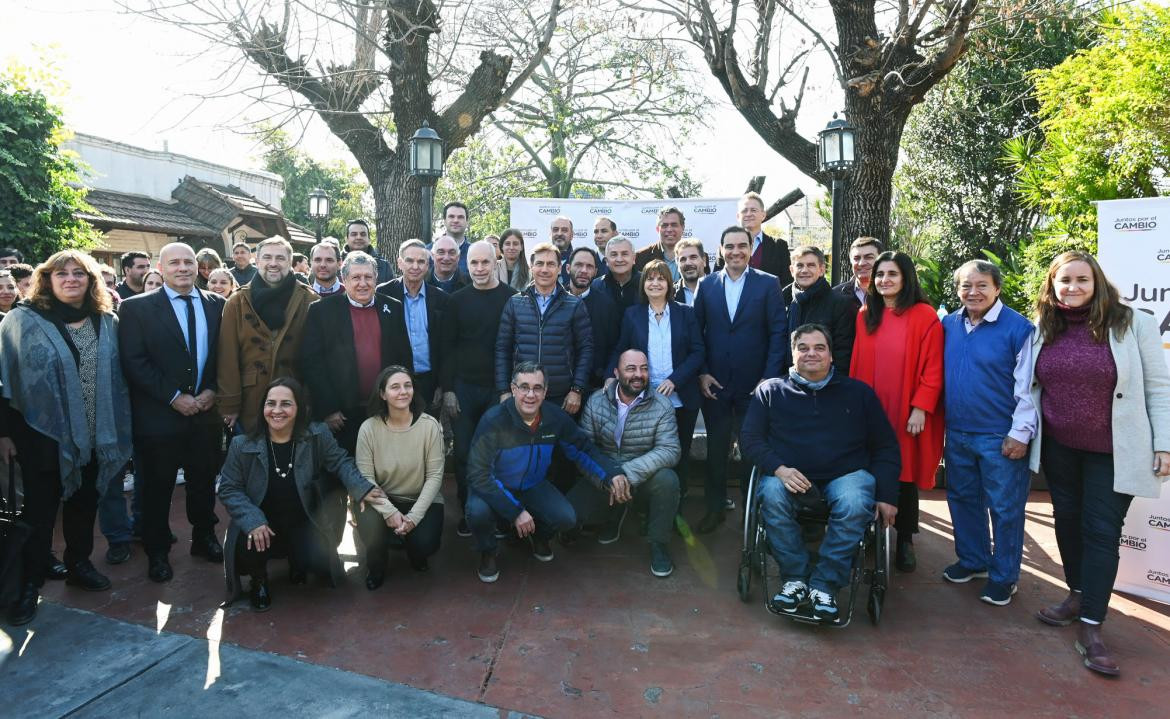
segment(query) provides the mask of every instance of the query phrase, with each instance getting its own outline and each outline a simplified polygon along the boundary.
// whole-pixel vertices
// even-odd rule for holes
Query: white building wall
[[[231,168],[167,151],[154,151],[94,136],[78,133],[64,144],[66,148],[77,152],[83,162],[89,166],[84,175],[86,184],[93,189],[102,189],[150,197],[168,202],[172,201],[171,192],[185,176],[190,175],[200,180],[224,185],[234,185],[276,208],[280,209],[283,193],[283,180],[279,175],[263,171]]]

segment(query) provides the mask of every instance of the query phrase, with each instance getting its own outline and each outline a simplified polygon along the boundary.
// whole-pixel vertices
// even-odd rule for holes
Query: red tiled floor
[[[860,601],[853,625],[841,631],[798,625],[765,612],[758,588],[751,604],[740,603],[734,592],[739,537],[733,522],[685,550],[681,538],[673,540],[676,574],[662,581],[649,575],[647,552],[630,523],[621,542],[604,547],[587,538],[569,548],[554,544],[555,562],[537,563],[522,546],[506,546],[500,560],[501,580],[492,586],[478,582],[470,541],[455,536],[452,503],[443,548],[426,576],[412,572],[401,555],[394,556],[387,585],[368,593],[359,575],[341,589],[290,587],[275,573],[273,611],[255,616],[241,602],[224,612],[222,640],[468,699],[551,717],[668,715],[742,717],[876,715],[1163,716],[1170,673],[1170,609],[1161,605],[1114,594],[1106,635],[1124,668],[1119,682],[1096,677],[1083,668],[1073,648],[1075,628],[1051,629],[1031,618],[1034,610],[1063,596],[1047,494],[1035,493],[1029,503],[1024,576],[1013,604],[995,609],[978,601],[979,583],[951,586],[938,574],[952,559],[949,519],[941,490],[923,497],[923,532],[917,540],[919,572],[894,577],[881,627],[870,626]],[[177,491],[172,523],[182,540],[172,554],[177,579],[164,587],[148,582],[140,546],[130,563],[115,568],[103,565],[104,541],[98,540],[94,562],[115,581],[111,593],[87,594],[53,583],[46,587],[47,599],[154,627],[163,616],[168,630],[206,637],[224,592],[221,569],[187,556],[181,491]]]

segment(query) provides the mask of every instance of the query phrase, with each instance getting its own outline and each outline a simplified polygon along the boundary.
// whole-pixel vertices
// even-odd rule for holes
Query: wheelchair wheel
[[[745,603],[750,601],[752,567],[750,563],[741,563],[738,571],[737,580],[737,590],[739,598]]]

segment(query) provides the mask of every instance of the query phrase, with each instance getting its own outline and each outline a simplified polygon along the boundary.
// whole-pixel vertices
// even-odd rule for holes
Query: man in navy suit
[[[752,244],[751,234],[742,226],[732,226],[723,231],[720,242],[724,268],[700,281],[694,309],[705,339],[706,361],[698,384],[704,399],[702,409],[707,431],[706,513],[696,529],[701,533],[711,532],[724,522],[727,478],[727,459],[733,433],[737,432],[756,385],[763,379],[781,376],[789,364],[786,315],[779,283],[774,275],[749,267]]]
[[[214,533],[216,518],[214,483],[219,464],[223,425],[215,409],[217,340],[225,301],[219,296],[196,288],[197,264],[192,247],[176,242],[163,247],[158,262],[165,283],[161,289],[133,297],[122,302],[118,333],[122,368],[130,390],[137,479],[142,482],[143,542],[149,560],[148,575],[153,582],[166,582],[174,576],[168,557],[171,544],[169,523],[170,503],[178,469],[184,469],[187,517],[193,528],[190,553],[220,563],[224,557]]]

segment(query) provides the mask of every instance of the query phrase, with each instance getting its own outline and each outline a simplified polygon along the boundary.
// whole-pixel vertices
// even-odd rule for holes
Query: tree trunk
[[[376,178],[370,178],[375,207],[375,222],[377,234],[377,251],[394,266],[399,246],[408,239],[419,238],[425,243],[430,241],[431,237],[418,237],[421,224],[420,186],[418,181],[409,175],[405,152],[401,152],[382,163],[385,168]]]

